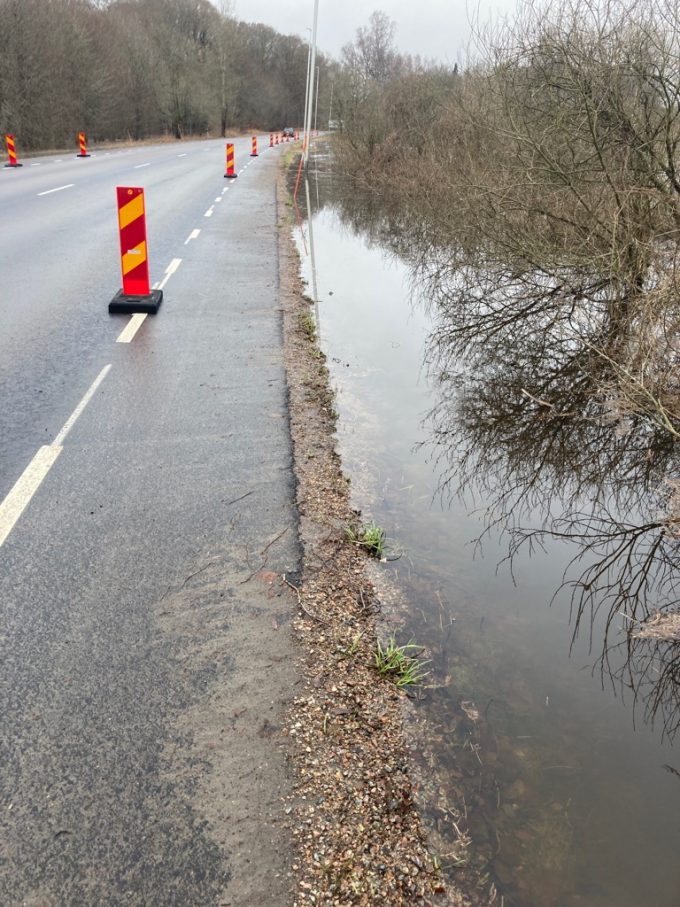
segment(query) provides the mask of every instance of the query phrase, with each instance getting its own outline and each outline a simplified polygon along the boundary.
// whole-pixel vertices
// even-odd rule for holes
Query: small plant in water
[[[422,647],[412,643],[399,646],[393,633],[384,648],[379,640],[377,643],[375,657],[375,664],[379,674],[391,680],[399,687],[416,685],[426,677],[428,672],[423,669],[430,661],[421,658],[418,654],[408,654],[415,650],[421,654],[423,650]]]
[[[315,321],[311,313],[307,311],[302,311],[299,316],[299,322],[302,329],[310,340],[314,340],[316,336],[316,326]]]
[[[350,526],[346,528],[346,534],[351,542],[365,549],[368,553],[377,558],[381,559],[385,553],[385,545],[386,535],[384,530],[373,522],[359,527]]]

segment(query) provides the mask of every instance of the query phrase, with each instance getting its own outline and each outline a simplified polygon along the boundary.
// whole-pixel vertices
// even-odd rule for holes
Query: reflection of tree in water
[[[438,298],[444,302],[431,340],[429,366],[438,387],[439,399],[430,416],[435,451],[446,466],[443,491],[474,489],[486,500],[488,526],[504,529],[510,535],[510,561],[524,546],[533,549],[553,537],[575,543],[577,550],[564,576],[564,586],[570,589],[575,639],[587,622],[592,646],[602,618],[603,636],[600,663],[604,675],[632,690],[650,719],[659,716],[667,733],[674,734],[680,726],[680,648],[675,642],[636,635],[654,613],[677,609],[678,517],[674,479],[678,474],[680,451],[673,435],[650,412],[630,407],[620,391],[620,368],[613,356],[601,354],[629,344],[607,317],[592,304],[588,313],[553,309],[507,295],[497,311],[462,287],[450,286]],[[616,635],[622,618],[626,632],[623,643]]]
[[[322,204],[333,204],[347,228],[413,264],[414,280],[432,304],[435,327],[430,339],[428,367],[439,396],[429,418],[433,448],[444,469],[441,491],[444,495],[464,490],[476,491],[485,502],[488,525],[508,532],[510,561],[522,548],[535,549],[554,537],[575,544],[576,550],[563,582],[571,595],[574,640],[587,625],[591,646],[601,647],[599,663],[604,679],[631,691],[647,719],[659,719],[665,732],[672,736],[680,729],[680,639],[648,637],[643,629],[656,614],[676,611],[679,603],[677,572],[680,526],[680,425],[672,413],[677,397],[677,312],[667,305],[660,317],[622,317],[601,278],[558,274],[516,274],[504,269],[452,271],[450,250],[443,254],[400,204],[391,209],[388,199],[347,190],[347,184],[337,178],[321,193]]]
[[[637,631],[658,612],[675,611],[679,602],[677,576],[680,522],[676,477],[680,474],[680,446],[676,443],[678,426],[665,405],[674,387],[676,321],[666,313],[662,324],[622,323],[598,285],[583,282],[579,304],[560,305],[560,287],[537,275],[533,287],[524,273],[520,291],[510,272],[483,277],[477,272],[451,277],[447,258],[403,224],[403,213],[386,211],[385,204],[340,191],[334,200],[347,226],[412,262],[417,280],[433,303],[435,326],[430,342],[428,368],[438,390],[438,402],[431,413],[432,443],[440,462],[446,464],[441,492],[476,491],[485,501],[489,525],[508,532],[510,560],[524,547],[533,550],[555,537],[578,546],[563,580],[571,595],[575,639],[587,624],[591,646],[599,645],[593,634],[603,618],[600,663],[604,678],[631,690],[649,720],[658,717],[669,736],[680,728],[680,645],[677,640],[648,638]],[[634,371],[641,356],[649,360],[654,345],[654,381],[647,400]],[[622,641],[618,633],[622,621],[626,632]]]

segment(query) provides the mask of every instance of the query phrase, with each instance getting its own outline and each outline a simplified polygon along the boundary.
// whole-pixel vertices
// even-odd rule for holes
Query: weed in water
[[[314,319],[311,313],[306,311],[300,312],[299,322],[302,329],[309,339],[312,340],[316,337],[316,327]]]
[[[412,643],[399,646],[392,634],[384,648],[378,640],[375,655],[375,665],[380,675],[392,680],[399,687],[416,685],[426,677],[428,672],[423,669],[430,662],[417,655],[408,653],[415,651],[422,652],[422,647]]]
[[[386,535],[384,530],[373,522],[359,527],[351,526],[346,528],[346,535],[351,542],[363,548],[371,555],[377,558],[382,559],[385,553],[385,547]]]

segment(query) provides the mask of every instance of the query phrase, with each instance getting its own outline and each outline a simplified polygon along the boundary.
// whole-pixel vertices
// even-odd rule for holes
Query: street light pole
[[[311,46],[308,61],[307,97],[305,108],[305,122],[304,126],[305,136],[303,147],[303,161],[305,166],[307,165],[309,150],[309,136],[311,128],[311,116],[313,104],[313,75],[315,71],[316,51],[319,0],[315,0]]]
[[[306,29],[310,34],[308,45],[308,55],[306,79],[306,85],[305,102],[303,120],[303,159],[308,140],[308,136],[306,131],[307,115],[308,107],[309,103],[310,87],[311,57],[311,36],[312,32],[311,28]]]

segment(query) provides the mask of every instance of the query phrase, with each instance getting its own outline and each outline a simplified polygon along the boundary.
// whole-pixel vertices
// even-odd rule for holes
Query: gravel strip
[[[373,668],[378,600],[366,571],[366,555],[347,539],[344,528],[358,519],[349,502],[348,488],[335,447],[335,414],[324,356],[318,349],[311,325],[313,313],[299,277],[299,262],[288,224],[280,224],[280,286],[284,323],[284,340],[304,564],[303,579],[283,578],[297,593],[299,610],[294,626],[300,649],[300,688],[290,710],[287,725],[287,748],[295,788],[287,807],[296,844],[294,905],[469,905],[469,901],[445,882],[428,847],[416,804],[402,719],[403,693]],[[282,173],[278,189],[279,209],[284,211],[289,199]]]

